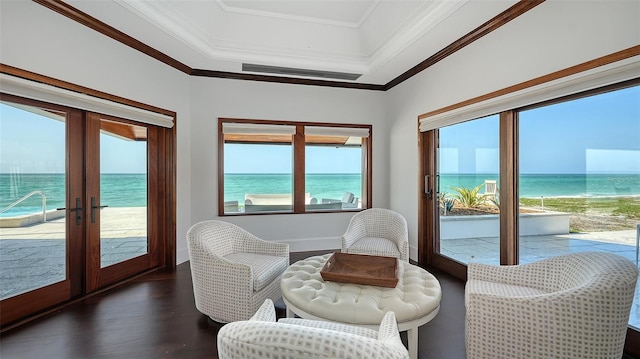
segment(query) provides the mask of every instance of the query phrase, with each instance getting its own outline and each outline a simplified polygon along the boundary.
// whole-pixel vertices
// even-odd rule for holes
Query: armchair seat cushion
[[[535,288],[522,286],[478,280],[468,280],[466,286],[467,290],[465,292],[465,305],[469,305],[469,297],[470,293],[481,295],[486,295],[490,296],[492,295],[509,298],[528,297],[532,297],[538,295],[543,295],[549,293],[543,290]]]
[[[369,237],[365,237],[356,241],[352,246],[348,248],[347,252],[354,254],[365,254],[383,256],[394,257],[399,258],[400,256],[397,246],[394,242],[388,239],[384,238]]]
[[[224,258],[236,263],[248,265],[252,269],[253,275],[253,291],[256,292],[261,290],[280,276],[288,266],[288,262],[286,258],[282,257],[250,253],[234,253],[224,256]]]

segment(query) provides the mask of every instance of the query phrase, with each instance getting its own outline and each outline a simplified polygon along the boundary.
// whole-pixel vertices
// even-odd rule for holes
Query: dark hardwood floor
[[[0,337],[0,359],[24,358],[217,358],[216,335],[221,326],[200,313],[195,309],[189,266],[189,262],[178,265],[176,272],[155,272],[138,278],[121,286],[72,304],[26,324],[3,333]],[[443,293],[440,312],[435,319],[419,329],[419,357],[435,359],[441,358],[452,359],[465,358],[464,343],[464,283],[438,270],[430,270],[440,281]],[[322,252],[301,252],[291,254],[291,262]],[[279,301],[279,316],[284,316],[284,305]],[[403,332],[403,340],[407,343]]]

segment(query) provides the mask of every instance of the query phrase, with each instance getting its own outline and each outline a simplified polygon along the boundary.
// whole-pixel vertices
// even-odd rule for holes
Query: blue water
[[[65,175],[61,174],[0,174],[0,210],[33,191],[43,191],[46,197],[46,209],[50,210],[65,207]],[[143,207],[147,205],[147,178],[145,174],[101,174],[101,205],[107,205],[111,207]],[[34,195],[0,215],[6,217],[32,213],[40,213],[42,209],[42,196]]]
[[[527,174],[519,176],[520,197],[526,198],[541,197],[600,197],[623,196],[640,196],[640,175],[636,174],[560,174]],[[440,192],[454,193],[453,187],[463,187],[472,188],[484,184],[484,180],[497,180],[500,188],[498,174],[448,174],[440,176]],[[481,187],[480,194],[485,190]]]
[[[520,175],[520,197],[598,197],[621,196],[640,196],[640,175],[597,175],[566,174],[538,175]],[[65,206],[65,176],[61,174],[0,174],[0,210],[33,190],[42,190],[47,198],[47,211]],[[146,207],[147,199],[146,174],[102,174],[101,179],[101,204],[111,207]],[[291,193],[293,187],[291,174],[225,174],[225,201],[236,200],[243,204],[245,193]],[[361,176],[357,174],[307,174],[306,179],[307,191],[320,202],[323,198],[341,199],[344,192],[352,192],[357,197],[362,197]],[[498,174],[442,174],[440,178],[440,190],[451,194],[455,192],[451,187],[456,186],[471,188],[483,184],[486,179],[498,180]],[[28,213],[40,213],[42,203],[41,197],[36,195],[0,216],[9,216]]]
[[[293,193],[293,182],[291,174],[224,174],[225,190],[224,195],[225,201],[237,201],[244,204],[245,193],[281,194]],[[355,197],[361,198],[361,174],[308,174],[305,179],[306,187],[305,191],[320,202],[324,199],[341,199],[345,192],[349,192],[353,193]]]

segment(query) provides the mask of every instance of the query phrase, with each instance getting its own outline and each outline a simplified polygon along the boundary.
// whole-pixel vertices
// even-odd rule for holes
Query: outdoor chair
[[[340,203],[343,209],[344,208],[357,208],[358,206],[358,197],[355,197],[353,193],[351,192],[344,192],[344,193],[341,199],[322,198],[321,202],[324,204]]]
[[[467,359],[487,358],[504,359],[580,358],[618,359],[622,357],[630,312],[639,269],[629,260],[615,254],[603,252],[584,252],[554,257],[523,265],[499,266],[469,263],[465,292],[466,322],[465,334]]]
[[[408,237],[408,230],[407,223],[404,217],[398,213],[388,209],[378,208],[372,208],[361,211],[355,214],[352,218],[345,233],[341,239],[342,244],[341,249],[342,253],[361,254],[394,257],[398,258],[404,261],[408,262],[409,258]]]
[[[187,233],[191,272],[196,308],[216,322],[224,323],[249,319],[266,299],[276,301],[281,297],[280,280],[283,272],[289,265],[289,248],[288,244],[265,241],[231,223],[215,220],[199,222],[192,226]]]
[[[484,194],[485,198],[490,199],[496,198],[497,192],[497,181],[495,180],[485,180],[484,183],[485,191],[484,189]]]
[[[292,318],[282,318],[277,323],[273,302],[267,299],[249,321],[240,321],[227,324],[220,329],[217,335],[218,358],[223,359],[260,359],[264,358],[297,359],[303,358],[308,359],[324,358],[341,359],[361,358],[374,359],[408,359],[409,355],[400,338],[394,312],[387,312],[377,330],[331,322]]]

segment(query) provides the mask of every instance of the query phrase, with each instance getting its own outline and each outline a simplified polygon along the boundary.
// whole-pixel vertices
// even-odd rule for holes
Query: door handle
[[[70,212],[75,212],[76,214],[76,225],[80,225],[81,224],[82,216],[82,211],[81,202],[80,198],[76,198],[76,207],[74,208],[69,209]],[[66,206],[61,208],[57,208],[57,210],[66,210]]]
[[[429,185],[430,185],[429,181],[430,175],[425,175],[424,178],[424,187],[425,193],[430,201],[431,200],[433,199],[433,191],[430,187]]]
[[[100,206],[97,203],[96,197],[91,197],[91,223],[95,223],[95,210],[97,209],[101,209],[107,207],[109,206],[107,205]]]

